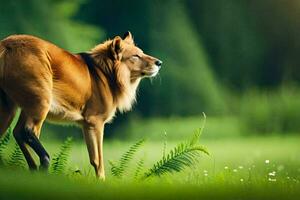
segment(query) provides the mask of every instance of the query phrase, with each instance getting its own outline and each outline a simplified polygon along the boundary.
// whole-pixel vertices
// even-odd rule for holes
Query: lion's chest
[[[54,98],[53,98],[50,105],[50,109],[47,116],[47,120],[51,122],[61,123],[65,123],[76,122],[83,120],[82,111],[79,109],[72,108],[65,106]]]

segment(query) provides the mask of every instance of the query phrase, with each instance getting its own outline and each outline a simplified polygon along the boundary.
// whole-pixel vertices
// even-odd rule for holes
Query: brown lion
[[[47,169],[49,165],[49,155],[39,140],[40,132],[43,122],[47,120],[58,122],[73,122],[82,127],[91,163],[95,170],[97,176],[104,180],[105,176],[103,158],[103,138],[104,126],[107,122],[111,121],[117,110],[121,112],[130,110],[135,99],[137,87],[142,78],[155,76],[159,72],[162,62],[158,59],[146,54],[135,45],[131,33],[127,32],[123,38],[117,36],[113,39],[98,45],[90,51],[85,53],[73,54],[51,43],[36,37],[28,35],[12,35],[1,41],[0,46],[0,137],[4,134],[11,123],[19,106],[21,112],[17,124],[13,131],[14,136],[24,155],[30,169],[37,169],[37,166],[29,151],[28,146],[39,156],[41,168]]]

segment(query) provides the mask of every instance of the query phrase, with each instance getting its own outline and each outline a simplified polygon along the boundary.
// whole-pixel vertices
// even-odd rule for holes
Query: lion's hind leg
[[[6,95],[4,91],[0,89],[0,138],[4,135],[11,123],[15,115],[16,111],[16,104]]]

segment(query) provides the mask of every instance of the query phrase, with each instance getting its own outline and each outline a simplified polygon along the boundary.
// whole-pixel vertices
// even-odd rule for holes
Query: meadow
[[[200,139],[200,144],[207,148],[210,155],[201,154],[197,162],[193,165],[179,172],[168,173],[161,176],[155,176],[145,179],[136,179],[134,175],[140,159],[145,160],[140,171],[145,171],[163,156],[164,147],[167,152],[180,142],[186,140],[192,136],[192,131],[187,131],[185,135],[181,134],[168,138],[172,134],[169,123],[165,123],[167,137],[162,131],[161,138],[154,134],[154,130],[145,129],[149,134],[143,133],[134,135],[129,139],[107,139],[104,143],[106,178],[105,182],[98,180],[94,177],[94,171],[90,165],[85,145],[82,140],[73,140],[68,156],[68,163],[63,172],[48,175],[44,172],[32,172],[12,166],[1,167],[0,180],[0,199],[67,198],[78,199],[82,198],[97,199],[101,198],[110,199],[159,199],[163,198],[170,199],[187,199],[196,198],[219,199],[296,199],[300,194],[300,166],[299,147],[300,137],[296,135],[279,135],[275,134],[268,136],[246,136],[222,137],[204,136],[209,133],[209,129],[218,130],[209,119]],[[134,155],[126,168],[122,178],[113,176],[111,172],[109,161],[118,161],[123,153],[127,151],[129,147],[142,138],[146,138],[145,142]],[[62,145],[62,141],[50,139],[42,139],[51,156],[55,156]],[[7,160],[13,149],[13,141],[10,141],[9,148],[5,149]],[[195,126],[195,119],[183,122],[188,125]],[[174,130],[176,134],[183,131],[177,128],[178,132]],[[163,120],[160,124],[163,131]]]
[[[80,130],[75,128],[45,124],[42,131],[41,140],[53,160],[50,172],[30,172],[12,137],[7,145],[0,142],[0,199],[126,199],[289,199],[299,199],[300,195],[300,100],[300,55],[299,1],[266,0],[247,1],[225,0],[221,1],[203,0],[160,1],[156,0],[105,1],[93,0],[43,0],[12,1],[0,0],[0,34],[1,40],[12,34],[26,34],[35,35],[74,53],[87,52],[97,44],[120,35],[129,30],[133,34],[135,42],[144,52],[162,60],[163,64],[158,76],[150,80],[142,81],[137,96],[137,103],[129,114],[117,115],[113,124],[106,127],[104,146],[106,181],[97,180],[90,164],[87,151]],[[137,172],[142,175],[179,144],[190,139],[194,132],[203,125],[202,111],[208,115],[206,125],[198,143],[206,147],[210,154],[209,156],[201,151],[196,154],[187,154],[176,162],[188,165],[170,173],[143,179],[136,176]],[[121,177],[116,175],[116,168],[112,168],[111,162],[120,164],[120,158],[136,143],[145,139],[129,158]],[[72,143],[64,143],[68,137],[73,137]],[[55,158],[61,158],[62,165],[54,164],[59,162]],[[197,161],[189,162],[196,157]]]

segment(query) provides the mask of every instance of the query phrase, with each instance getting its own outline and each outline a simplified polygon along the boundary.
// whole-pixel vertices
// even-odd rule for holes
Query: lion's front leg
[[[85,139],[87,146],[88,151],[91,165],[95,168],[96,176],[103,180],[105,180],[105,175],[103,157],[103,144],[104,126],[104,122],[100,120],[96,120],[96,121],[92,123],[88,123],[84,124],[83,130]]]

